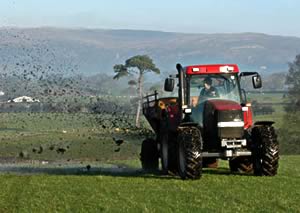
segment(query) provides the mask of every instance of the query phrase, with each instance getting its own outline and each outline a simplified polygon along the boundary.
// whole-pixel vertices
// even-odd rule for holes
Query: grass
[[[281,128],[283,124],[283,118],[285,113],[284,109],[284,105],[281,105],[287,101],[287,100],[284,99],[282,94],[272,93],[252,93],[250,94],[249,95],[249,99],[252,100],[256,100],[258,103],[263,104],[270,104],[274,110],[274,112],[273,114],[265,115],[258,115],[254,116],[255,121],[267,120],[268,121],[274,121],[275,123],[275,127],[277,128]],[[276,104],[274,105],[271,104]]]
[[[61,160],[63,159],[68,160],[72,159],[81,160],[97,160],[101,161],[115,159],[132,159],[137,157],[140,148],[139,145],[143,139],[141,132],[133,129],[125,124],[118,121],[114,128],[111,124],[116,118],[110,115],[97,115],[85,113],[79,114],[45,113],[0,113],[0,118],[2,122],[0,126],[0,154],[2,158],[17,158],[21,152],[26,152],[29,159]],[[125,140],[120,148],[114,143],[113,138]],[[67,150],[64,154],[56,153],[56,148],[63,148]],[[39,154],[32,150],[39,150],[42,146],[43,152]],[[117,151],[118,147],[121,151],[121,154]]]
[[[283,96],[283,94],[279,93],[265,93],[261,92],[263,93],[252,93],[248,94],[250,100],[255,100],[259,102],[260,103],[273,103],[277,104],[284,103],[287,101]]]
[[[18,175],[12,174],[0,175],[0,211],[5,212],[99,212],[103,211],[114,212],[235,212],[300,212],[298,200],[300,193],[300,170],[298,166],[300,162],[300,156],[282,156],[278,175],[274,177],[257,177],[250,175],[230,174],[224,164],[220,170],[209,169],[205,170],[202,179],[194,181],[183,181],[175,177],[146,174],[137,171],[113,173],[97,171],[90,174],[86,173],[80,173],[76,175],[53,175],[49,174],[31,175]]]
[[[222,161],[219,169],[205,169],[203,176],[200,180],[192,181],[183,181],[173,176],[164,176],[157,174],[146,174],[140,170],[140,164],[138,160],[141,141],[146,137],[144,132],[131,128],[129,124],[133,122],[133,118],[126,118],[126,122],[120,121],[118,117],[105,114],[99,115],[83,113],[75,114],[45,113],[0,113],[0,154],[3,159],[8,158],[20,160],[18,156],[20,152],[27,152],[28,156],[17,164],[0,164],[0,212],[146,212],[300,212],[298,201],[300,194],[300,156],[281,156],[279,172],[276,177],[256,177],[251,175],[235,174],[230,173],[226,162]],[[276,105],[274,115],[255,116],[255,120],[276,120],[275,128],[279,129],[284,125],[282,121],[284,114],[282,106]],[[64,154],[49,149],[53,145],[57,148],[62,147],[69,147]],[[113,138],[126,140],[120,147],[114,143]],[[50,164],[44,165],[34,162],[34,160],[47,160]],[[280,102],[279,97],[273,96],[266,101]],[[44,151],[40,154],[33,152],[34,148],[38,149],[41,145]],[[88,164],[92,165],[92,170],[88,172],[84,167]],[[117,126],[110,125],[117,120]]]

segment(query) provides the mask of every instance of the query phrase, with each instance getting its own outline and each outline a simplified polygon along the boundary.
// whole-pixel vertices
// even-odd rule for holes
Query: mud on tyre
[[[183,179],[198,179],[201,177],[202,173],[202,143],[203,143],[200,130],[198,128],[189,126],[187,127],[181,127],[179,128],[178,137],[178,142],[177,140],[178,147],[177,152],[178,150],[178,170],[179,176]]]
[[[253,128],[252,132],[253,152],[252,150],[253,156],[253,162],[254,174],[260,176],[273,176],[277,174],[277,172],[279,164],[279,144],[277,138],[277,136],[274,129],[275,128],[270,125],[260,125],[262,126],[257,126]]]

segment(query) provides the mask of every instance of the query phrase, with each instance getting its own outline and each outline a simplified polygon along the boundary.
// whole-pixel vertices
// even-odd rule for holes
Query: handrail
[[[143,97],[143,99],[146,99],[146,103],[149,104],[149,103],[157,100],[158,93],[155,89],[154,94],[150,94]],[[152,100],[150,100],[150,97],[155,98]]]

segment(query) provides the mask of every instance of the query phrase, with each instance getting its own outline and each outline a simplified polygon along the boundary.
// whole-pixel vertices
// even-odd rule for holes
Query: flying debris
[[[117,146],[119,146],[124,143],[124,140],[120,139],[115,139],[113,136],[113,141],[115,142]]]
[[[59,147],[61,148],[57,148],[56,151],[58,154],[64,154],[67,150],[65,148]]]

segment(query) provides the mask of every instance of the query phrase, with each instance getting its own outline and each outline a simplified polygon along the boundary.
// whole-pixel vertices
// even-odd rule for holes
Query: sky
[[[300,37],[300,11],[300,0],[189,0],[185,1],[181,0],[153,0],[149,1],[135,0],[24,0],[0,0],[1,5],[0,10],[0,27],[48,27],[73,28],[127,29],[155,30],[159,31],[193,33],[230,33],[253,32],[280,35],[295,36]]]

